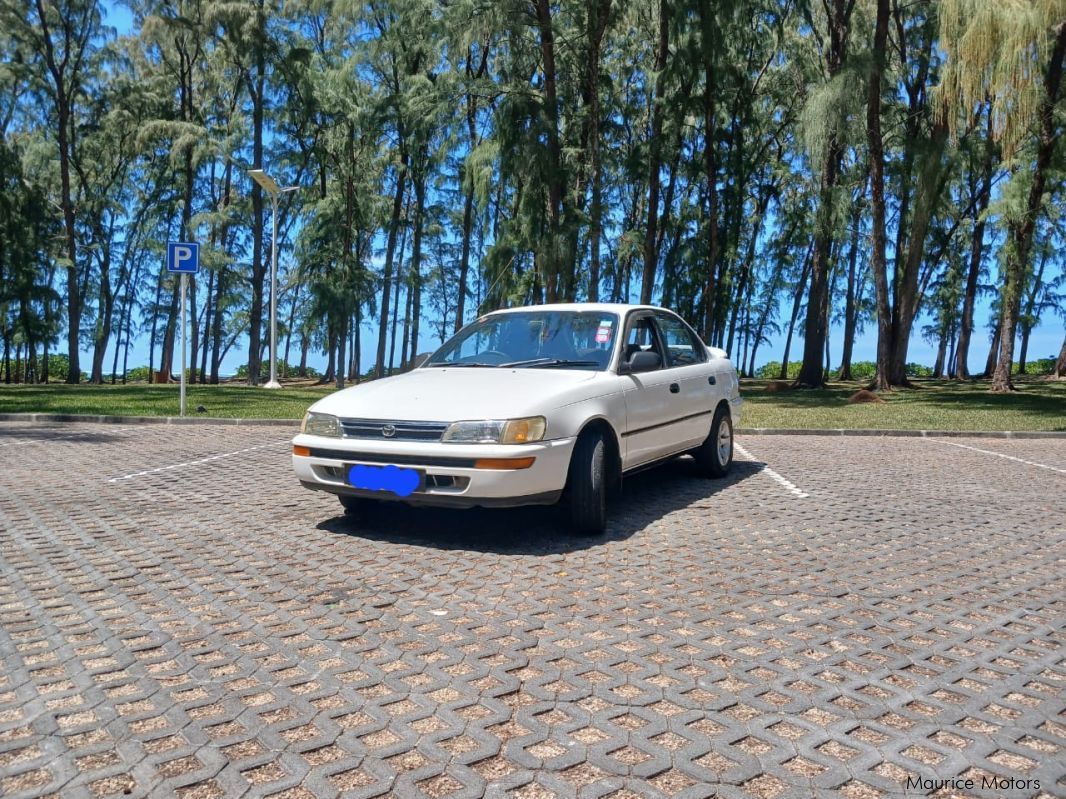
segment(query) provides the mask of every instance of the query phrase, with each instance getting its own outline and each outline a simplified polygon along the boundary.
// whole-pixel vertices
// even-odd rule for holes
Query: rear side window
[[[677,318],[666,314],[656,314],[656,321],[666,347],[670,365],[675,366],[682,366],[700,363],[706,360],[706,352],[702,345],[688,327]]]

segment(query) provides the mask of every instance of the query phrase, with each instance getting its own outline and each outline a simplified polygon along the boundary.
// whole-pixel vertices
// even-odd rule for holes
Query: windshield
[[[484,317],[460,331],[426,361],[425,367],[445,367],[575,368],[602,371],[608,367],[618,325],[618,316],[612,313],[584,311],[525,311],[496,314]]]

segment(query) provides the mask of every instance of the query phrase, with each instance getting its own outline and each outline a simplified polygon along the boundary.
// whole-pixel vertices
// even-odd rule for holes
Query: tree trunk
[[[405,303],[405,310],[403,328],[403,334],[401,346],[401,360],[406,362],[407,354],[410,348],[411,316],[412,308],[413,292],[409,289],[406,294]],[[402,362],[401,368],[404,366]]]
[[[471,243],[474,197],[472,185],[465,190],[462,226],[462,245],[458,286],[456,316],[453,329],[455,333],[461,329],[465,315],[465,303],[468,290],[468,280]]]
[[[559,103],[557,93],[557,75],[554,33],[550,0],[534,0],[535,11],[540,37],[540,46],[542,61],[544,106],[547,122],[547,150],[548,160],[546,180],[548,191],[548,219],[547,252],[538,247],[537,260],[542,264],[539,276],[544,286],[548,303],[560,300],[561,283],[573,282],[563,279],[562,270],[564,264],[561,251],[563,187],[564,183],[559,124]],[[574,264],[568,264],[571,272]]]
[[[824,346],[827,333],[826,322],[829,289],[828,282],[829,263],[833,232],[832,217],[833,194],[844,149],[834,135],[828,145],[822,165],[822,175],[816,224],[806,319],[804,330],[804,351],[802,367],[796,381],[796,387],[815,388],[823,386],[825,382],[822,361]]]
[[[978,284],[983,256],[983,250],[986,221],[984,215],[989,203],[993,173],[992,120],[992,111],[989,105],[986,117],[986,136],[983,169],[973,213],[974,221],[969,262],[966,279],[957,350],[957,363],[956,374],[959,379],[969,379],[968,355],[973,329],[973,319]]]
[[[1057,378],[1062,378],[1066,377],[1066,339],[1065,337],[1056,362],[1054,370],[1054,376]]]
[[[327,349],[328,357],[326,369],[318,382],[319,385],[327,385],[333,381],[336,373],[335,369],[336,361],[336,332],[332,329],[327,329]]]
[[[394,279],[393,284],[393,299],[389,354],[389,374],[395,369],[395,357],[398,316],[398,306],[400,294],[400,287],[403,282],[403,261],[406,248],[406,238],[409,225],[405,224],[401,232]],[[404,221],[410,220],[410,199],[405,203]],[[404,346],[400,356],[403,361],[406,348],[407,327],[405,323],[404,334]],[[410,306],[410,290],[406,299],[406,306]]]
[[[165,272],[162,268],[157,277],[157,283],[154,297],[154,301],[151,307],[151,316],[152,320],[149,341],[149,355],[148,364],[149,368],[148,383],[154,383],[154,356],[157,337],[158,311],[162,293],[163,280]],[[169,237],[169,226],[168,228],[168,239]]]
[[[805,288],[808,280],[813,254],[813,242],[806,254],[800,276],[796,286],[784,350],[782,358],[779,379],[785,381],[788,377],[788,366],[792,341],[801,306]]]
[[[997,367],[1000,347],[1000,339],[1002,328],[1002,311],[995,326],[989,350],[986,361],[986,365],[982,377],[987,378],[991,378],[995,372]]]
[[[263,191],[257,182],[252,181],[252,194],[253,226],[252,232],[253,246],[251,270],[251,302],[249,314],[248,384],[255,386],[259,384],[261,368],[261,347],[264,297],[264,284],[268,270],[263,251],[264,219]],[[254,168],[263,169],[265,84],[266,80],[266,18],[263,0],[258,0],[256,14],[256,70],[254,79],[249,75],[248,82],[252,104],[253,148],[252,157]]]
[[[294,327],[296,310],[298,303],[300,285],[297,284],[293,286],[293,290],[287,324],[287,330],[285,346],[283,356],[283,377],[289,377],[289,362],[292,338]]]
[[[992,392],[1012,391],[1011,373],[1015,333],[1020,309],[1020,303],[1025,271],[1029,258],[1036,221],[1039,215],[1047,176],[1057,138],[1054,117],[1055,107],[1058,97],[1066,48],[1066,21],[1057,24],[1054,46],[1044,81],[1045,92],[1041,107],[1036,161],[1024,216],[1008,223],[1008,240],[1006,262],[1006,279],[1001,298],[1002,312],[999,359],[993,376]]]
[[[933,376],[938,379],[944,378],[945,364],[947,356],[948,340],[948,335],[946,331],[942,331],[939,340],[938,348],[933,370]]]
[[[407,169],[407,158],[402,154],[396,182],[396,187],[387,237],[380,314],[375,370],[375,376],[380,379],[385,373],[385,354],[387,339],[390,304],[390,292],[398,229],[406,191]]]
[[[849,248],[844,333],[842,348],[842,359],[838,376],[840,380],[852,380],[852,356],[858,317],[858,300],[857,259],[859,243],[859,230],[861,223],[861,205],[856,203],[852,221],[852,237]]]
[[[90,377],[90,383],[99,385],[103,383],[103,364],[110,337],[114,302],[114,294],[111,287],[110,272],[110,242],[100,242],[103,252],[100,261],[100,274],[98,298],[98,317],[94,342],[94,347]]]
[[[464,206],[462,226],[462,240],[456,316],[454,326],[455,333],[463,326],[468,291],[470,250],[473,226],[474,192],[473,180],[468,176],[462,176],[468,181],[464,188]],[[473,150],[478,141],[476,125],[477,97],[473,92],[466,92],[466,116],[469,150]],[[488,65],[489,47],[482,47],[481,62],[476,72],[472,69],[473,51],[471,46],[468,50],[467,67],[467,76],[471,78],[483,78]]]
[[[412,298],[410,354],[406,357],[407,362],[413,362],[418,352],[421,309],[421,274],[422,242],[425,208],[426,186],[426,177],[423,171],[414,182],[414,188],[416,197],[410,278]]]
[[[208,361],[210,349],[210,340],[212,328],[212,322],[214,291],[214,285],[217,277],[215,270],[210,270],[208,277],[208,284],[205,291],[205,308],[202,328],[203,332],[200,351],[199,383],[206,384],[208,375]]]
[[[223,312],[222,302],[224,297],[226,273],[224,267],[220,265],[216,280],[214,305],[215,309],[212,322],[213,330],[212,334],[213,344],[211,359],[211,365],[210,384],[218,385],[221,359]]]
[[[1019,374],[1026,374],[1028,345],[1035,318],[1036,305],[1043,282],[1043,276],[1049,255],[1049,248],[1044,248],[1040,257],[1040,263],[1026,298],[1025,307],[1020,318],[1019,324],[1021,329],[1020,333]]]
[[[64,255],[67,260],[67,337],[69,366],[66,382],[72,384],[80,383],[80,345],[81,297],[78,278],[75,210],[70,171],[73,143],[72,139],[71,77],[67,71],[68,64],[82,64],[81,54],[90,37],[85,37],[76,53],[71,46],[72,31],[66,26],[63,31],[67,46],[60,54],[54,48],[43,0],[35,0],[42,31],[45,62],[53,81],[56,112],[56,130],[60,171],[60,197],[64,222]]]
[[[337,355],[336,359],[335,385],[338,390],[345,388],[346,371],[347,369],[346,359],[347,327],[348,322],[346,313],[339,313],[337,316],[339,327],[336,338]]]
[[[923,158],[908,243],[908,247],[902,273],[896,276],[897,294],[892,317],[889,381],[892,385],[905,386],[910,384],[906,372],[907,355],[913,324],[920,304],[919,277],[924,256],[928,231],[945,184],[946,172],[941,159],[947,142],[948,128],[946,117],[940,115],[934,125],[932,135],[932,150]]]
[[[710,341],[716,312],[715,303],[718,286],[716,270],[719,258],[719,202],[717,172],[716,80],[714,59],[718,42],[716,19],[709,0],[701,0],[699,8],[704,76],[703,110],[704,114],[704,165],[708,202],[708,218],[707,223],[708,237],[706,270],[707,278],[704,288],[703,331],[705,339]]]
[[[879,390],[890,389],[889,364],[891,349],[891,319],[886,257],[886,214],[883,140],[880,120],[882,77],[885,66],[889,15],[889,0],[877,0],[873,54],[868,88],[867,105],[868,168],[871,191],[872,233],[871,269],[875,286],[875,296],[878,331],[876,358],[876,372],[872,388]],[[849,356],[845,359],[850,379],[850,350],[847,337],[845,345]]]
[[[814,244],[805,331],[803,364],[796,382],[797,387],[821,387],[825,382],[822,359],[827,330],[829,260],[833,241],[833,200],[844,148],[836,130],[830,134],[822,159],[820,185],[814,237]],[[825,55],[829,81],[833,80],[842,68],[846,57],[851,14],[854,8],[854,0],[832,0],[832,12],[828,21],[829,44]]]
[[[587,133],[591,203],[589,215],[589,232],[590,254],[587,297],[589,302],[598,302],[601,262],[602,212],[602,183],[600,149],[600,104],[599,83],[602,40],[609,20],[611,0],[588,0],[588,37],[589,51],[585,78],[588,113]]]
[[[655,67],[656,77],[652,108],[652,126],[649,143],[648,195],[647,218],[643,254],[643,273],[640,300],[641,304],[650,304],[653,293],[658,260],[658,252],[656,247],[659,204],[660,176],[662,156],[661,149],[665,87],[665,71],[669,49],[669,31],[671,12],[668,0],[659,0],[659,31]]]
[[[359,383],[362,377],[361,364],[361,338],[362,316],[362,305],[357,303],[355,309],[355,342],[354,359],[356,376],[354,382]]]

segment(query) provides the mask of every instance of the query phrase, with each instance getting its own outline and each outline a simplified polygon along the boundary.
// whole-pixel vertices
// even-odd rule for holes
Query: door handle
[[[675,394],[679,393],[680,387],[678,383],[672,383],[668,386],[671,393]]]
[[[708,378],[708,383],[711,385],[716,385],[716,376],[711,374]]]

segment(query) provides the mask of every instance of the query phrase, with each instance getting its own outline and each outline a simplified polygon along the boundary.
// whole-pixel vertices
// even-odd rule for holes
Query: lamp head
[[[272,195],[276,195],[280,193],[280,188],[274,180],[261,169],[252,169],[248,171],[250,176],[263,190]]]

